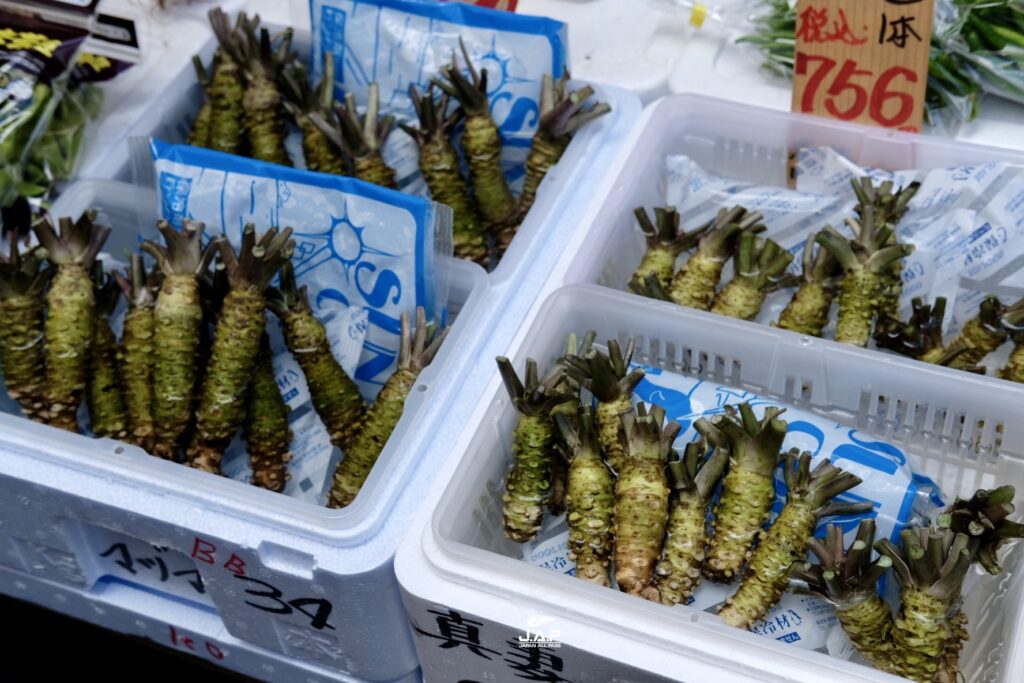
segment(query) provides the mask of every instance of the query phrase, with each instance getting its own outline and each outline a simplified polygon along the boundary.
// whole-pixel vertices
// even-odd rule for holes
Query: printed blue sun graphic
[[[322,232],[306,233],[298,231],[292,234],[296,244],[293,260],[298,277],[326,261],[333,260],[341,264],[345,282],[350,283],[351,269],[368,255],[391,257],[395,255],[367,244],[364,235],[366,225],[356,225],[349,216],[348,201],[343,204],[343,214],[339,217],[331,216],[331,225]]]
[[[511,55],[503,60],[498,53],[496,45],[497,33],[492,38],[490,50],[480,57],[475,67],[480,71],[486,69],[488,77],[487,90],[488,98],[492,98],[511,84],[530,82],[530,79],[511,76],[509,72],[509,65],[512,60]]]

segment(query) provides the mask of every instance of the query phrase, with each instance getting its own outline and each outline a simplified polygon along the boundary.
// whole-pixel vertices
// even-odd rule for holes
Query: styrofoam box
[[[239,644],[285,655],[301,669],[312,666],[327,675],[379,681],[403,679],[418,667],[392,568],[393,554],[432,476],[429,446],[471,365],[466,363],[486,331],[488,280],[480,266],[448,258],[450,333],[431,365],[422,372],[405,405],[403,416],[354,504],[343,510],[331,510],[152,457],[125,443],[70,434],[8,414],[17,410],[5,396],[0,403],[0,470],[0,534],[0,564],[35,577],[71,586],[89,596],[101,596],[109,579],[129,583],[169,601],[214,614]],[[76,215],[93,206],[114,230],[107,247],[112,254],[135,246],[135,205],[151,199],[130,185],[109,181],[86,181],[70,187],[54,208],[56,215]]]
[[[567,333],[596,329],[599,339],[637,340],[639,362],[755,391],[892,441],[911,454],[911,466],[939,483],[947,495],[967,495],[977,488],[1011,483],[1024,493],[1024,423],[1020,420],[1024,386],[692,310],[619,291],[642,254],[643,240],[633,226],[632,208],[662,202],[664,183],[661,168],[665,154],[687,153],[711,172],[778,185],[785,182],[787,148],[829,144],[860,164],[893,168],[925,168],[1020,158],[1000,150],[905,135],[750,107],[698,96],[667,97],[649,107],[613,165],[616,175],[592,191],[599,200],[581,217],[557,266],[551,270],[546,291],[507,350],[517,369],[531,356],[546,365],[559,356]],[[897,679],[862,665],[810,652],[723,625],[716,615],[650,603],[521,562],[518,547],[503,537],[501,498],[517,416],[496,372],[454,450],[462,454],[443,475],[451,478],[431,516],[412,529],[396,555],[396,570],[413,626],[425,677],[478,677],[482,667],[490,680],[514,681],[524,667],[543,667],[566,680],[815,681],[881,681]],[[1004,578],[976,587],[965,600],[971,637],[960,661],[967,681],[1024,681],[1024,570],[1016,548],[1008,554]],[[521,637],[556,632],[562,647],[532,654],[518,646]],[[480,644],[471,649],[466,643],[466,628]]]
[[[594,84],[595,100],[609,103],[613,111],[584,127],[575,135],[558,164],[549,171],[538,189],[536,201],[520,226],[514,240],[491,276],[492,282],[496,284],[517,279],[522,272],[524,263],[541,242],[546,241],[550,232],[562,229],[556,218],[564,212],[578,212],[590,197],[588,193],[574,191],[585,186],[583,179],[594,171],[593,164],[602,151],[614,148],[629,131],[640,112],[639,98],[625,90]],[[161,97],[157,98],[124,133],[124,138],[112,148],[106,161],[106,177],[127,181],[133,179],[128,140],[136,136],[153,136],[169,142],[179,143],[187,140],[193,119],[202,104],[204,95],[195,75],[192,63],[187,63],[166,84]],[[308,55],[310,50],[310,34],[297,28],[294,34],[293,48],[299,55]],[[210,62],[217,46],[216,38],[210,37],[198,53],[205,64]]]

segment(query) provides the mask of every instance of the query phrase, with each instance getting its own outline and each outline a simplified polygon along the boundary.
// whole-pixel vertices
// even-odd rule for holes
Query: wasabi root
[[[699,583],[707,544],[706,511],[713,493],[728,463],[729,453],[726,444],[716,445],[710,456],[707,455],[708,443],[704,438],[686,445],[683,457],[670,459],[668,466],[674,492],[662,557],[655,567],[655,583],[661,602],[667,605],[686,604]]]
[[[0,321],[0,359],[3,377],[8,395],[19,404],[25,416],[36,421],[43,419],[46,407],[45,390],[45,361],[43,344],[44,330],[44,292],[54,270],[42,268],[46,252],[41,248],[36,248],[23,255],[19,252],[18,237],[12,236],[10,240],[10,256],[0,253]]]
[[[333,52],[324,51],[323,77],[315,89],[311,86],[308,73],[303,65],[297,61],[290,62],[283,68],[282,82],[287,98],[283,105],[301,131],[303,152],[306,166],[309,170],[336,175],[344,175],[346,171],[345,160],[341,152],[314,121],[314,117],[318,116],[325,120],[330,118],[334,105],[334,79],[335,69]]]
[[[689,232],[680,232],[680,216],[674,207],[654,208],[654,222],[641,206],[633,211],[647,244],[645,253],[629,282],[629,288],[636,293],[645,294],[649,291],[648,278],[653,277],[663,290],[667,289],[672,280],[676,260],[679,254],[693,247],[708,228],[708,225]]]
[[[198,279],[205,273],[217,247],[213,241],[205,250],[201,246],[204,224],[186,221],[181,231],[174,230],[166,221],[160,221],[158,226],[167,246],[159,246],[149,241],[141,243],[141,249],[155,258],[164,279],[153,310],[153,357],[152,378],[153,396],[152,413],[154,428],[152,453],[165,459],[174,459],[191,420],[202,314]]]
[[[942,329],[946,308],[946,300],[943,296],[936,299],[933,305],[927,304],[918,296],[912,300],[912,314],[906,322],[883,313],[877,322],[874,337],[877,346],[928,363],[940,363],[947,355],[943,340]]]
[[[804,335],[820,337],[829,320],[829,313],[835,293],[838,270],[838,263],[826,249],[820,247],[815,251],[815,239],[808,239],[805,244],[802,259],[802,274],[799,287],[780,316],[776,326]]]
[[[452,57],[452,63],[441,69],[442,78],[434,78],[432,83],[459,102],[466,116],[464,130],[461,140],[461,147],[468,165],[472,188],[480,214],[496,236],[517,218],[517,203],[509,187],[501,165],[502,142],[499,130],[491,114],[487,93],[487,72],[485,68],[478,73],[471,61],[468,52],[460,38],[460,48],[467,65],[468,77],[460,70],[455,53]]]
[[[723,268],[734,252],[736,239],[740,233],[747,231],[755,233],[763,231],[765,227],[760,222],[763,217],[760,213],[747,214],[744,208],[737,206],[727,211],[723,209],[705,229],[696,249],[681,270],[675,274],[669,286],[667,295],[670,300],[680,305],[707,311],[713,304]]]
[[[214,242],[225,265],[230,288],[224,299],[217,317],[216,328],[196,413],[196,430],[187,454],[190,467],[220,474],[220,462],[224,452],[245,418],[245,395],[257,359],[260,341],[265,327],[265,290],[283,264],[289,260],[294,249],[290,227],[280,231],[273,227],[258,239],[254,226],[248,223],[243,230],[240,248],[237,254],[225,238],[220,238]]]
[[[128,303],[128,308],[123,321],[122,337],[117,356],[122,381],[128,430],[127,440],[149,451],[153,450],[155,429],[153,410],[153,374],[155,347],[154,320],[154,307],[159,286],[159,273],[147,274],[140,254],[133,254],[125,276],[114,273]]]
[[[332,352],[325,327],[315,316],[309,304],[306,286],[298,288],[293,267],[287,262],[281,269],[278,289],[269,289],[266,294],[267,305],[282,323],[286,345],[300,367],[306,380],[314,409],[326,428],[332,444],[345,452],[359,430],[365,416],[366,406],[358,387],[354,381],[344,370]]]
[[[356,178],[381,186],[393,189],[397,188],[394,170],[384,160],[381,153],[384,143],[394,126],[394,118],[391,114],[380,116],[379,85],[375,81],[369,85],[367,108],[363,116],[359,115],[355,98],[351,92],[345,94],[344,103],[335,104],[335,116],[330,118],[314,115],[313,120],[328,138],[346,157]]]
[[[999,372],[999,377],[1013,382],[1024,383],[1024,334],[1020,333],[1015,333],[1012,338],[1014,345],[1006,364]]]
[[[670,493],[665,467],[674,440],[680,429],[678,422],[671,421],[664,425],[665,413],[661,406],[653,405],[649,413],[642,404],[621,416],[622,430],[620,435],[625,456],[615,484],[614,528],[615,548],[615,579],[621,591],[653,601],[660,601],[659,590],[652,585],[655,566],[660,556],[669,516],[669,499]]]
[[[410,97],[419,121],[418,129],[401,123],[401,128],[416,141],[419,147],[419,167],[433,199],[452,208],[454,251],[456,257],[475,261],[486,266],[488,254],[486,242],[486,227],[478,212],[460,168],[459,158],[450,141],[453,129],[461,117],[461,109],[449,114],[449,95],[445,92],[438,100],[434,95],[434,87],[432,83],[422,96],[412,84],[410,87]]]
[[[258,17],[250,21],[243,20],[241,29],[234,33],[231,45],[235,57],[245,73],[245,91],[242,99],[243,117],[250,152],[253,158],[276,164],[292,165],[284,145],[285,131],[284,109],[281,95],[277,85],[283,65],[294,57],[290,52],[292,29],[286,29],[275,45],[267,28],[258,26]]]
[[[101,262],[93,266],[97,309],[96,320],[90,356],[87,392],[87,401],[92,431],[98,436],[123,440],[128,436],[126,407],[122,388],[121,375],[117,359],[118,343],[110,324],[110,318],[119,301],[121,291],[115,279],[105,273]]]
[[[777,418],[784,409],[767,406],[760,422],[749,403],[739,405],[739,415],[730,407],[725,414],[717,416],[710,423],[695,423],[695,427],[715,443],[729,443],[730,461],[712,523],[712,536],[702,570],[706,579],[727,584],[738,576],[766,522],[775,499],[773,472],[781,457],[780,449],[788,428],[787,422]]]
[[[56,269],[46,297],[47,315],[44,328],[45,370],[45,398],[47,405],[43,418],[48,424],[72,432],[78,432],[77,413],[85,391],[96,320],[96,301],[90,271],[110,232],[109,226],[95,226],[96,211],[88,211],[73,223],[68,217],[59,220],[59,236],[47,221],[36,223],[33,227],[49,261]]]
[[[978,365],[987,355],[1000,347],[1006,340],[1009,335],[1009,330],[1024,323],[1024,300],[1008,308],[996,296],[988,296],[981,302],[978,315],[971,319],[964,325],[959,333],[946,347],[946,356],[952,357],[947,366],[958,369],[967,369]]]
[[[415,319],[411,322],[408,313],[403,313],[401,319],[401,340],[396,370],[385,383],[373,404],[367,411],[360,428],[340,462],[334,475],[328,505],[334,508],[344,508],[354,501],[402,416],[404,405],[422,370],[430,364],[440,347],[447,332],[428,328],[424,308],[418,307]]]
[[[209,147],[210,143],[212,112],[212,105],[208,93],[210,86],[210,77],[207,73],[198,55],[193,55],[192,62],[197,75],[197,79],[204,93],[204,101],[192,125],[187,141],[189,145],[201,147]]]
[[[571,398],[553,407],[550,413],[554,430],[552,442],[551,493],[548,503],[548,508],[552,515],[559,515],[564,512],[568,481],[568,466],[572,457],[573,450],[563,437],[563,433],[557,424],[558,416],[563,415],[572,422],[577,419],[577,411],[580,401],[581,386],[577,380],[563,371],[560,383],[554,387],[553,393],[567,395]],[[576,355],[581,347],[577,335],[573,333],[568,336],[564,356]],[[590,348],[597,333],[590,331],[583,341],[583,346]]]
[[[581,348],[580,355],[567,355],[562,361],[569,374],[598,398],[597,420],[601,445],[608,464],[617,473],[621,472],[625,456],[624,446],[620,437],[621,425],[620,415],[632,409],[632,392],[645,375],[641,368],[630,370],[629,366],[634,350],[634,342],[630,340],[624,353],[616,340],[609,340],[607,355],[595,349],[588,343]],[[588,339],[593,340],[593,335],[588,335]]]
[[[848,219],[847,223],[855,235],[855,240],[849,240],[829,225],[816,235],[816,241],[831,252],[844,271],[839,294],[839,312],[834,341],[865,347],[871,336],[873,324],[883,302],[883,287],[886,269],[891,269],[893,263],[913,252],[913,245],[899,244],[889,244],[894,231],[891,226],[878,224],[873,205],[863,206],[861,220]]]
[[[753,232],[743,232],[739,237],[735,260],[735,276],[716,296],[710,312],[745,320],[751,320],[758,315],[768,293],[784,284],[783,274],[794,256],[771,240],[759,238]]]
[[[860,523],[855,540],[848,549],[844,549],[842,528],[828,524],[825,540],[811,539],[810,548],[821,564],[796,565],[790,575],[791,584],[798,590],[818,595],[832,604],[840,623],[859,653],[877,668],[885,671],[889,670],[892,645],[893,616],[888,605],[878,594],[877,583],[893,564],[890,557],[882,555],[872,562],[871,557],[875,533],[875,520],[867,519]]]
[[[260,341],[260,347],[248,390],[245,435],[252,473],[252,484],[276,492],[282,491],[288,478],[285,465],[292,459],[289,449],[291,437],[288,421],[289,409],[282,396],[275,377],[269,340],[264,332]]]
[[[209,10],[209,20],[220,45],[214,65],[207,94],[210,104],[210,116],[208,145],[211,149],[232,154],[240,154],[244,149],[244,121],[243,100],[245,93],[242,69],[237,60],[232,56],[234,35],[241,27],[244,15],[240,14],[234,31],[230,28],[227,16],[219,7]]]
[[[614,480],[602,458],[593,408],[566,401],[563,405],[573,405],[577,411],[574,421],[563,413],[555,415],[555,421],[570,452],[566,503],[568,512],[570,558],[576,562],[576,578],[610,587],[610,565],[613,544],[612,527],[614,504]]]
[[[807,452],[800,454],[792,450],[785,458],[784,474],[788,492],[786,504],[751,556],[748,568],[737,591],[720,607],[719,614],[727,624],[747,629],[778,602],[789,583],[789,573],[794,564],[803,561],[807,553],[809,542],[820,519],[828,516],[860,513],[870,511],[873,503],[839,503],[831,501],[834,497],[860,484],[861,478],[836,467],[825,458],[811,471],[810,467],[811,455]]]

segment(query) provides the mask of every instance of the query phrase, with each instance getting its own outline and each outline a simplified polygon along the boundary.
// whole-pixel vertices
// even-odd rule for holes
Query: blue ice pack
[[[441,320],[447,285],[435,265],[436,256],[451,253],[451,209],[427,200],[353,179],[291,168],[209,150],[151,140],[149,146],[155,178],[140,178],[140,184],[156,184],[161,216],[177,228],[187,219],[204,222],[207,236],[226,235],[237,248],[244,225],[252,222],[260,233],[271,227],[291,227],[296,244],[293,261],[299,286],[308,286],[309,302],[321,320],[353,306],[367,310],[366,335],[354,376],[366,398],[373,398],[395,368],[400,336],[400,315],[422,305],[433,321]],[[154,234],[148,225],[143,235]]]
[[[395,115],[399,121],[415,121],[415,113],[409,95],[410,84],[422,92],[457,53],[460,66],[466,67],[458,45],[461,38],[476,68],[487,70],[488,99],[503,140],[503,160],[508,178],[515,188],[524,173],[524,161],[539,121],[540,84],[545,73],[560,76],[567,67],[566,27],[562,22],[458,3],[443,3],[418,0],[310,0],[312,43],[311,66],[315,82],[323,76],[323,52],[334,53],[336,87],[340,92],[352,92],[360,104],[365,104],[370,83],[379,83],[381,110]],[[398,129],[390,135],[384,150],[385,159],[396,171],[400,186],[406,191],[423,192],[425,187],[418,173],[418,151],[414,140]]]

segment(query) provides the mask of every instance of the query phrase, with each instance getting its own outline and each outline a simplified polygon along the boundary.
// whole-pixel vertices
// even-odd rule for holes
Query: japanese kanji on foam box
[[[1017,153],[861,127],[689,95],[667,97],[649,106],[613,166],[615,173],[591,193],[601,199],[580,217],[543,291],[511,345],[501,351],[519,372],[530,357],[545,371],[564,352],[567,335],[596,331],[597,339],[636,343],[634,362],[644,365],[649,377],[674,377],[655,401],[689,401],[685,387],[719,387],[732,397],[751,392],[821,425],[862,433],[862,442],[883,442],[915,475],[908,491],[935,482],[947,500],[1004,484],[1016,486],[1018,509],[1024,485],[1024,423],[1019,419],[1024,390],[1018,385],[636,296],[625,285],[644,252],[644,239],[636,228],[632,209],[664,204],[666,154],[686,154],[709,173],[783,188],[790,148],[830,146],[863,167],[933,169],[998,162],[1022,163]],[[439,479],[448,482],[401,544],[395,563],[426,680],[676,680],[692,682],[886,681],[899,679],[868,666],[805,645],[816,620],[803,615],[801,644],[792,644],[794,619],[760,627],[760,634],[728,626],[711,610],[657,604],[565,574],[563,537],[541,535],[528,553],[503,531],[503,498],[518,414],[496,370],[454,449],[456,456]],[[1005,573],[968,588],[963,606],[970,635],[958,663],[966,681],[1009,683],[1024,680],[1024,580],[1019,543],[1000,557]]]

